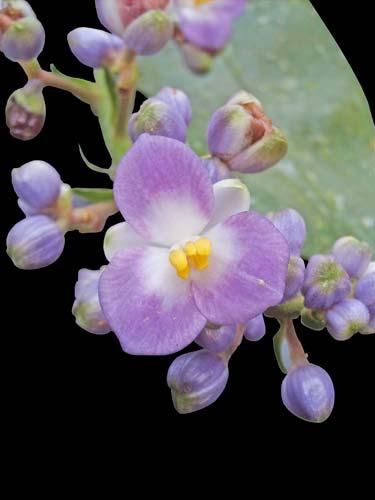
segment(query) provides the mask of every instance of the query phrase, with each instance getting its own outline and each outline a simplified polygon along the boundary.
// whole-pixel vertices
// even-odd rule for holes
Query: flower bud
[[[10,231],[7,238],[7,252],[16,267],[27,270],[43,268],[51,264],[57,260],[62,253],[65,243],[63,234],[59,226],[50,218],[44,215],[35,215],[24,219],[17,223]]]
[[[310,260],[306,268],[304,281],[302,289],[305,299],[305,307],[315,309],[329,309],[332,305],[341,301],[349,295],[351,291],[351,285],[349,277],[346,272],[333,256],[325,255],[315,255]]]
[[[127,47],[140,55],[151,55],[157,53],[163,48],[173,35],[173,23],[170,17],[164,12],[160,10],[153,10],[147,12],[133,21],[127,28],[122,37]]]
[[[375,332],[375,304],[367,307],[370,316],[368,324],[359,332],[362,334],[366,334],[364,335],[370,334],[374,334]]]
[[[173,138],[185,143],[186,137],[187,127],[182,115],[176,112],[172,107],[156,98],[150,98],[143,103],[139,111],[133,114],[130,120],[128,129],[131,139],[135,142],[141,134],[145,133]]]
[[[81,269],[78,274],[78,280],[75,286],[75,299],[72,310],[73,315],[75,316],[76,322],[80,327],[89,332],[95,334],[107,334],[110,330],[109,325],[104,315],[100,305],[98,291],[99,281],[104,268],[104,267],[98,270]]]
[[[287,301],[297,295],[297,294],[301,289],[303,282],[304,282],[305,266],[304,262],[302,258],[296,255],[292,255],[289,261],[285,289],[283,298],[282,302]]]
[[[355,297],[367,306],[375,305],[375,266],[369,266],[368,269],[358,281],[355,288]]]
[[[303,218],[296,210],[288,208],[277,212],[270,212],[267,216],[273,223],[275,226],[282,234],[289,244],[291,255],[300,256],[306,235],[306,226]]]
[[[190,101],[187,95],[183,91],[170,87],[164,87],[156,94],[155,98],[165,103],[177,113],[182,116],[187,126],[190,124],[192,117],[192,109]]]
[[[186,66],[194,73],[199,74],[203,74],[207,73],[212,69],[213,63],[213,56],[209,53],[194,46],[194,45],[185,42],[178,45],[183,60]]]
[[[266,332],[266,328],[264,320],[263,315],[261,314],[252,319],[247,323],[244,335],[245,338],[250,341],[257,341],[263,338]]]
[[[62,183],[61,179],[57,171],[50,165],[43,161],[31,161],[18,168],[12,170],[12,183],[15,191],[20,199],[33,209],[44,209],[53,205],[57,200],[60,194]]]
[[[207,326],[195,340],[196,343],[201,347],[211,352],[217,353],[226,351],[232,344],[235,338],[236,334],[236,326],[234,325],[217,326],[216,328],[212,326]]]
[[[334,405],[335,394],[332,380],[326,371],[320,367],[309,363],[307,363],[291,369],[285,377],[282,383],[281,394],[283,403],[290,412],[301,419],[311,422],[318,423],[325,421],[331,413]]]
[[[45,122],[46,114],[46,108],[43,93],[43,87],[39,81],[35,80],[31,80],[22,88],[15,91],[9,98],[6,108],[6,122],[12,136],[20,140],[26,141],[35,138],[42,130]]]
[[[16,62],[21,61],[27,61],[32,59],[38,57],[43,49],[45,41],[45,33],[42,25],[35,17],[25,17],[13,22],[6,30],[2,36],[1,41],[1,49],[5,56],[12,61]]]
[[[207,158],[203,158],[203,162],[204,166],[207,170],[212,184],[216,184],[215,183],[225,179],[233,178],[233,172],[229,170],[225,163],[220,160],[219,158],[215,157],[211,157]]]
[[[204,408],[216,401],[223,391],[226,385],[229,374],[227,363],[217,354],[204,350],[200,350],[190,353],[184,354],[175,359],[168,370],[167,383],[171,390],[172,397],[175,408],[180,414],[190,413]]]
[[[35,13],[28,2],[24,0],[0,0],[0,13],[1,13],[7,16],[12,20],[16,20],[25,17],[36,17]]]
[[[68,43],[72,52],[79,61],[83,64],[93,68],[97,68],[105,65],[106,63],[111,61],[120,51],[124,49],[124,43],[121,38],[117,36],[98,29],[80,27],[75,29],[68,34]]]
[[[108,30],[121,36],[124,32],[126,27],[134,20],[149,10],[163,10],[168,4],[170,0],[96,0],[95,3],[98,17],[100,21]]]
[[[363,274],[371,261],[372,251],[370,247],[366,242],[362,242],[351,236],[346,236],[337,240],[332,249],[332,253],[336,259],[346,271],[351,278],[358,278]]]
[[[370,315],[368,310],[364,304],[358,300],[354,299],[347,299],[336,304],[326,312],[327,328],[328,332],[337,340],[346,340],[352,337],[356,333],[366,328],[370,320]]]

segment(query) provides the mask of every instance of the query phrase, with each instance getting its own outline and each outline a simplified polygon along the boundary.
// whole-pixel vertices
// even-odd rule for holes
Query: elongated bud
[[[183,116],[172,107],[156,98],[150,98],[143,103],[140,109],[137,113],[133,114],[129,122],[129,134],[134,143],[142,133],[147,133],[153,135],[158,135],[173,138],[182,142],[186,140],[187,127],[185,122]]]
[[[205,74],[209,72],[212,68],[214,59],[212,55],[205,51],[200,49],[189,43],[184,42],[178,45],[183,60],[185,64],[193,73],[200,74]]]
[[[67,37],[70,48],[75,57],[83,64],[93,68],[97,68],[111,62],[124,48],[124,43],[121,38],[101,30],[81,27],[70,32]]]
[[[137,18],[149,10],[163,10],[168,4],[170,0],[95,0],[96,8],[99,19],[101,22],[108,30],[121,36],[129,24]]]
[[[164,87],[156,94],[155,98],[169,105],[174,111],[182,116],[187,126],[190,124],[192,117],[192,109],[190,101],[187,95],[181,90],[170,87]]]
[[[210,326],[206,327],[201,333],[194,341],[201,347],[211,352],[217,353],[226,351],[232,344],[235,338],[236,334],[236,325],[226,325],[224,326],[217,326],[219,327]]]
[[[287,208],[283,210],[275,212],[270,212],[267,216],[273,223],[278,230],[280,231],[287,241],[292,255],[300,255],[306,236],[306,226],[303,217],[294,209]]]
[[[371,306],[375,305],[375,261],[368,268],[361,278],[358,281],[355,287],[355,297],[367,306]]]
[[[133,21],[127,28],[122,37],[127,47],[131,50],[140,55],[151,55],[160,51],[172,37],[173,33],[173,23],[170,17],[164,12],[160,10],[153,10],[147,12]]]
[[[305,269],[305,265],[303,260],[300,256],[292,255],[289,261],[288,267],[288,271],[286,280],[286,284],[284,293],[283,302],[287,301],[296,296],[300,291],[304,281]]]
[[[349,295],[351,291],[351,285],[349,277],[346,272],[333,256],[323,255],[315,255],[310,260],[306,268],[304,283],[302,289],[305,299],[305,304],[307,308],[318,309],[329,309],[332,305],[341,301]]]
[[[335,396],[334,386],[330,377],[326,371],[320,367],[313,364],[308,363],[304,365],[300,365],[288,372],[282,383],[281,393],[283,403],[290,412],[296,416],[304,420],[315,423],[320,423],[326,420],[330,415],[333,409]]]
[[[42,25],[35,17],[25,17],[13,22],[6,30],[2,36],[1,41],[1,49],[5,56],[12,61],[27,61],[39,56],[43,49],[45,41],[45,33]]]
[[[337,304],[336,304],[326,312],[327,328],[329,333],[337,340],[346,340],[352,337],[356,333],[366,328],[370,320],[370,315],[368,310],[364,304],[358,300],[354,299],[347,299]]]
[[[100,277],[104,269],[104,268],[95,271],[87,269],[81,269],[78,274],[78,280],[75,286],[75,300],[73,305],[72,312],[76,319],[76,323],[82,328],[87,331],[94,334],[105,334],[109,332],[110,328],[101,308],[99,300],[98,291]]]
[[[372,251],[370,247],[366,242],[362,242],[351,236],[346,236],[337,240],[332,249],[332,253],[336,259],[346,271],[351,278],[358,278],[363,274],[371,261]]]
[[[15,225],[8,234],[7,241],[7,253],[12,260],[16,267],[26,270],[38,269],[48,266],[57,260],[63,251],[65,241],[64,236],[59,226],[50,218],[44,215],[35,215],[22,220]]]
[[[6,108],[6,122],[12,136],[20,140],[26,141],[35,138],[42,130],[45,122],[46,114],[46,108],[43,93],[43,87],[38,80],[31,80],[21,89],[16,90],[9,98]]]
[[[228,168],[226,164],[216,157],[210,157],[208,158],[203,158],[204,167],[207,169],[210,179],[213,184],[222,180],[226,179],[233,178],[233,172]]]
[[[245,338],[250,341],[257,341],[264,337],[266,332],[266,328],[264,320],[263,315],[258,315],[247,323],[244,335]]]
[[[53,205],[57,200],[60,194],[62,183],[61,179],[57,171],[50,165],[43,161],[32,161],[18,168],[12,170],[12,183],[15,191],[21,200],[34,209],[44,209]]]
[[[171,390],[173,402],[176,410],[181,414],[190,413],[205,408],[217,400],[225,388],[229,375],[227,363],[218,355],[205,350],[199,350],[194,352],[182,355],[175,359],[168,370],[167,383]]]

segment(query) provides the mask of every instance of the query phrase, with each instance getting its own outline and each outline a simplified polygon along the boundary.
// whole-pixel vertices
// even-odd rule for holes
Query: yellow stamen
[[[207,268],[209,264],[209,258],[212,249],[210,240],[205,237],[200,237],[196,242],[188,241],[184,246],[182,250],[181,248],[172,250],[169,255],[169,260],[172,266],[175,268],[177,276],[184,280],[188,279],[191,269],[203,270]]]
[[[174,250],[170,252],[169,257],[170,262],[172,265],[176,270],[178,272],[184,271],[188,266],[187,256],[185,254],[182,250]]]
[[[184,270],[178,271],[176,272],[177,276],[178,276],[183,279],[188,279],[190,272],[190,268],[187,266]]]
[[[205,237],[201,238],[195,242],[195,245],[198,255],[203,256],[209,256],[211,253],[211,243],[209,239]]]
[[[202,270],[208,267],[209,263],[209,258],[208,256],[204,256],[198,255],[194,258],[195,261],[195,265],[198,270]]]
[[[188,257],[192,257],[196,255],[197,251],[195,246],[194,243],[190,242],[188,242],[184,247],[184,251],[187,256]]]
[[[211,2],[213,0],[193,0],[195,1],[195,5],[198,6],[203,5],[203,4]]]

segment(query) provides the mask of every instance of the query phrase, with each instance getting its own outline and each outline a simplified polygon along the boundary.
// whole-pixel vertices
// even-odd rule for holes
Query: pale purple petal
[[[196,343],[203,348],[211,352],[217,352],[215,353],[223,352],[230,348],[235,338],[236,334],[236,325],[224,325],[226,326],[210,327],[206,327],[195,340]]]
[[[373,272],[365,273],[359,280],[355,288],[355,297],[368,306],[375,305],[375,268]]]
[[[327,327],[328,332],[337,340],[346,340],[352,337],[356,333],[364,329],[370,321],[369,311],[363,303],[355,299],[347,299],[335,305],[326,313]]]
[[[189,98],[183,91],[170,87],[164,87],[156,94],[155,98],[160,100],[167,104],[184,118],[186,125],[190,124],[192,117],[192,110]]]
[[[306,226],[303,218],[296,210],[289,208],[283,210],[267,214],[267,216],[273,223],[280,232],[281,232],[288,242],[290,249],[292,255],[300,255],[306,236]]]
[[[134,247],[144,246],[146,242],[127,222],[123,222],[110,227],[107,231],[104,240],[104,252],[106,257],[108,261],[111,261],[114,255],[119,252],[126,249]]]
[[[264,337],[266,331],[266,327],[263,315],[261,314],[248,321],[246,325],[246,329],[244,333],[245,338],[250,341],[257,341]]]

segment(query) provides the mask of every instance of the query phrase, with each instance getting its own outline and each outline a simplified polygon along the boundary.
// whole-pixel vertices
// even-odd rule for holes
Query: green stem
[[[227,350],[220,354],[226,361],[230,361],[229,360],[233,354],[237,349],[242,342],[244,333],[246,329],[246,325],[244,324],[237,324],[236,327],[236,334],[232,344],[231,345]]]
[[[302,345],[297,336],[292,319],[286,319],[281,321],[281,328],[282,328],[290,350],[290,355],[293,368],[294,367],[308,363],[307,362],[307,356],[304,350]]]
[[[138,71],[136,63],[135,54],[129,51],[125,51],[122,67],[120,71],[117,87],[119,98],[119,110],[117,120],[115,127],[115,135],[118,137],[124,138],[128,136],[128,121],[134,107],[134,103],[138,78]]]

